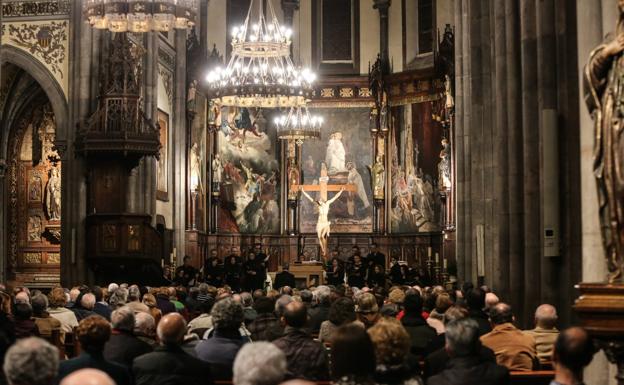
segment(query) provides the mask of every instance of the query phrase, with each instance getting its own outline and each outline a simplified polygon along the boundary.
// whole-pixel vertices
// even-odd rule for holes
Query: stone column
[[[380,15],[380,51],[382,58],[385,63],[388,63],[389,53],[389,8],[391,5],[392,0],[373,0],[374,3],[373,8],[378,10]]]
[[[172,157],[173,165],[173,204],[174,237],[173,242],[177,257],[177,262],[181,262],[182,258],[185,254],[186,208],[186,199],[188,194],[187,187],[187,133],[186,110],[186,44],[187,30],[175,30],[175,42],[176,52],[174,98],[173,109],[174,113],[173,120],[173,129],[170,131],[173,135],[173,153]]]

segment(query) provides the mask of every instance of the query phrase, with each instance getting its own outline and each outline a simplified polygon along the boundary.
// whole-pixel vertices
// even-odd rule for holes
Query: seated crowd
[[[428,287],[398,285],[357,288],[342,284],[296,289],[290,286],[266,290],[238,291],[225,284],[219,287],[204,282],[196,286],[147,287],[112,283],[106,288],[79,286],[68,289],[56,287],[46,294],[20,286],[9,292],[0,286],[0,356],[4,361],[2,382],[12,385],[76,384],[107,385],[212,384],[216,381],[232,381],[234,385],[276,385],[287,381],[330,382],[337,384],[509,384],[512,372],[538,370],[541,366],[552,365],[556,383],[563,385],[581,384],[583,369],[592,359],[595,350],[592,340],[582,328],[572,328],[558,332],[556,309],[549,305],[540,305],[535,312],[535,329],[523,331],[516,328],[512,308],[486,289],[465,283],[460,290],[446,290],[440,286]],[[71,339],[78,354],[71,354],[62,347]]]

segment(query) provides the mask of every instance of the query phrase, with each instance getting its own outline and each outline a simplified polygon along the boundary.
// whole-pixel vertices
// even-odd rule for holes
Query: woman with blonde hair
[[[143,297],[143,304],[145,304],[149,309],[149,313],[151,314],[155,321],[155,325],[157,326],[159,322],[162,317],[162,313],[160,309],[157,307],[157,303],[156,299],[154,295],[150,293],[146,293]]]
[[[422,381],[418,375],[418,364],[413,355],[410,355],[410,337],[408,333],[398,320],[394,318],[382,318],[375,325],[368,329],[368,333],[374,346],[376,361],[375,381],[380,384],[397,385],[421,385]]]

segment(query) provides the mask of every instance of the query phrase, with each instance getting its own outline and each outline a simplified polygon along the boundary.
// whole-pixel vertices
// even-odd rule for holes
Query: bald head
[[[498,325],[506,323],[513,323],[514,319],[512,311],[511,306],[505,303],[501,302],[490,309],[490,315],[489,313],[491,324]]]
[[[486,292],[485,302],[486,308],[489,309],[493,308],[494,306],[500,302],[499,297],[495,294],[492,292],[488,292],[487,294]]]
[[[554,345],[553,360],[555,367],[562,366],[573,372],[580,380],[583,369],[590,363],[596,351],[593,340],[583,328],[577,327],[571,327],[561,332],[558,337]]]
[[[115,385],[115,382],[105,373],[99,370],[90,368],[88,369],[84,369],[78,370],[65,377],[61,382],[60,385]]]
[[[284,310],[283,319],[287,326],[290,326],[296,328],[300,328],[304,327],[307,321],[307,308],[302,302],[294,301],[287,304]]]
[[[546,329],[553,329],[555,326],[558,318],[556,309],[554,306],[547,304],[542,304],[536,309],[535,316],[535,320],[536,326]]]
[[[28,294],[24,291],[21,291],[15,295],[15,301],[16,305],[18,303],[30,304],[30,298]]]
[[[186,330],[186,322],[180,314],[176,313],[170,313],[162,317],[162,318],[158,324],[157,330],[157,334],[162,344],[167,345],[179,345],[183,340]]]

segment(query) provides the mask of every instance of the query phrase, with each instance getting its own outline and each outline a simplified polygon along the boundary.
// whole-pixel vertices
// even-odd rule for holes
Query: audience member
[[[38,336],[39,332],[37,326],[33,317],[32,316],[33,314],[31,305],[27,303],[15,303],[13,314],[14,318],[14,332],[16,338],[24,338],[34,336]]]
[[[535,340],[530,336],[524,334],[513,325],[514,319],[511,307],[508,304],[500,303],[490,310],[490,318],[493,328],[491,332],[481,336],[481,342],[486,346],[493,350],[496,356],[497,363],[504,366],[513,371],[529,371],[535,369],[538,363],[535,347]]]
[[[247,292],[240,293],[241,303],[243,305],[244,315],[244,322],[246,326],[253,321],[257,317],[258,313],[253,307],[253,298],[251,293]]]
[[[46,296],[40,293],[38,293],[32,297],[32,305],[33,317],[38,330],[39,335],[47,337],[51,336],[54,331],[58,331],[60,338],[61,324],[56,318],[51,317],[46,310],[48,307],[48,301]]]
[[[10,346],[14,343],[16,338],[15,335],[14,323],[10,314],[11,302],[10,296],[4,292],[0,291],[0,363],[3,363],[5,355]],[[0,373],[0,383],[2,380],[2,376]]]
[[[127,302],[125,306],[129,307],[134,313],[143,312],[149,313],[150,311],[149,307],[145,304],[141,302],[141,295],[140,288],[136,285],[131,285],[128,289],[128,295]]]
[[[296,287],[295,278],[293,274],[289,272],[289,264],[285,263],[282,268],[281,272],[276,274],[275,279],[273,283],[273,288],[277,290],[285,286],[288,286],[292,288]]]
[[[114,310],[119,308],[125,306],[128,301],[128,289],[121,285],[118,289],[111,293],[109,297],[108,302],[110,306],[109,310]]]
[[[158,342],[156,340],[156,324],[154,318],[149,313],[141,312],[137,312],[135,316],[134,335],[140,340],[146,343],[153,349],[158,346]]]
[[[469,317],[475,320],[479,325],[479,332],[481,336],[493,330],[488,319],[488,315],[484,311],[486,293],[480,288],[471,288],[463,292],[466,304],[469,311]]]
[[[3,365],[3,372],[9,385],[51,385],[57,374],[59,363],[59,354],[57,349],[45,340],[35,337],[30,337],[19,340],[8,349],[4,358]]]
[[[219,380],[228,380],[232,378],[232,366],[237,353],[240,349],[248,340],[241,335],[240,329],[243,323],[244,317],[242,304],[235,302],[231,297],[227,297],[216,302],[212,309],[211,313],[214,329],[207,332],[207,339],[201,341],[196,347],[196,353],[198,358],[210,364],[214,379]]]
[[[170,300],[168,289],[167,287],[161,287],[155,291],[156,305],[163,315],[171,313],[176,312],[176,308],[174,304]]]
[[[374,384],[374,379],[376,364],[374,347],[370,337],[363,327],[353,323],[338,327],[333,334],[331,369],[332,380],[335,385],[361,385]]]
[[[591,362],[596,350],[592,339],[585,330],[579,327],[572,327],[562,331],[558,336],[554,346],[552,359],[555,372],[555,378],[550,385],[583,385],[583,369]]]
[[[405,297],[404,303],[405,313],[401,320],[403,326],[409,334],[411,342],[411,353],[418,357],[422,357],[426,354],[426,349],[432,341],[437,335],[436,330],[429,325],[422,315],[423,309],[423,300],[419,293],[411,289]]]
[[[132,366],[132,370],[135,380],[135,385],[166,385],[173,384],[196,385],[212,385],[212,379],[210,366],[202,361],[185,353],[181,347],[186,331],[186,322],[180,314],[173,313],[164,315],[157,327],[157,333],[161,346],[157,347],[153,352],[145,354],[136,358]]]
[[[188,324],[188,332],[196,334],[201,338],[205,332],[209,329],[213,328],[213,324],[212,317],[210,313],[214,304],[214,300],[210,296],[205,302],[201,302],[198,308],[200,314],[195,318],[191,320]]]
[[[375,297],[372,293],[363,293],[356,297],[355,306],[356,315],[358,320],[363,323],[366,329],[370,328],[378,322],[381,317],[379,313],[379,307],[377,301]]]
[[[431,311],[427,320],[428,325],[435,329],[438,335],[445,333],[444,324],[444,315],[447,310],[453,305],[453,303],[449,295],[445,293],[440,293],[442,294],[437,295],[435,302],[435,308]]]
[[[329,287],[323,285],[317,287],[313,293],[316,299],[316,304],[310,310],[309,314],[310,318],[308,326],[311,332],[317,334],[320,329],[321,323],[327,320],[329,315],[330,303],[330,297],[331,291]]]
[[[99,370],[95,369],[81,369],[67,376],[61,381],[60,385],[116,385],[112,378],[105,373]]]
[[[419,376],[416,375],[415,367],[416,363],[411,362],[410,351],[410,337],[408,333],[398,320],[391,318],[383,318],[368,330],[368,332],[374,347],[377,366],[376,365],[375,379],[377,383],[382,384],[396,385],[403,384],[418,384],[422,383]]]
[[[524,331],[525,334],[533,337],[536,343],[537,355],[541,363],[551,361],[554,344],[559,334],[559,330],[555,327],[558,319],[557,312],[554,306],[547,304],[542,304],[535,310],[535,329]]]
[[[78,297],[79,297],[81,293],[78,287],[73,287],[69,292],[69,300],[67,303],[66,307],[70,309],[76,306],[77,304]],[[110,288],[109,291],[110,293]]]
[[[94,294],[96,302],[93,309],[93,312],[105,318],[110,321],[112,311],[108,303],[104,300],[103,291],[101,287],[97,286],[93,286],[90,291]]]
[[[319,341],[325,343],[325,342],[332,343],[333,334],[337,328],[348,323],[357,322],[360,327],[364,330],[364,326],[360,321],[356,321],[355,304],[350,298],[343,298],[338,299],[331,304],[328,316],[328,320],[322,322],[319,333]]]
[[[500,302],[499,297],[495,294],[492,292],[488,292],[487,294],[486,292],[485,303],[485,311],[489,313],[489,312],[494,306]]]
[[[274,301],[267,297],[258,297],[254,303],[254,307],[257,313],[257,317],[248,325],[248,329],[250,332],[252,341],[272,341],[280,337],[283,333],[283,328],[279,319],[275,316],[274,311],[275,306]]]
[[[24,291],[19,291],[15,296],[15,304],[30,304],[30,297],[28,293]]]
[[[52,289],[48,295],[49,305],[47,310],[50,316],[60,321],[62,331],[65,333],[71,333],[74,327],[78,327],[78,321],[74,312],[64,307],[67,303],[64,291],[62,288],[58,287]]]
[[[78,370],[86,368],[92,368],[100,370],[106,373],[115,381],[116,385],[127,385],[131,384],[131,379],[127,368],[119,364],[107,361],[103,356],[103,352],[106,342],[110,339],[111,331],[110,323],[105,319],[97,315],[92,315],[80,321],[79,325],[76,332],[76,337],[80,343],[81,351],[80,356],[61,362],[59,368],[58,380],[61,380],[68,375]]]
[[[472,318],[465,318],[450,322],[446,326],[446,350],[451,359],[447,365],[445,370],[438,374],[431,377],[427,380],[427,385],[505,385],[509,383],[509,371],[504,367],[489,361],[484,361],[480,359],[479,324]]]
[[[137,338],[133,333],[135,325],[135,316],[131,308],[124,306],[112,312],[111,316],[112,330],[111,336],[104,348],[103,354],[105,359],[114,362],[124,365],[130,369],[134,358],[153,350],[147,343]]]
[[[283,352],[273,344],[266,342],[256,342],[251,344],[247,344],[241,348],[237,355],[233,365],[233,385],[278,385],[285,377],[287,365],[286,358]]]
[[[97,314],[92,311],[96,303],[95,296],[91,293],[85,293],[78,297],[77,302],[71,310],[75,313],[78,322],[90,316]]]
[[[162,317],[162,311],[158,308],[157,303],[156,297],[152,294],[148,293],[143,296],[143,298],[142,303],[146,305],[149,309],[149,313],[151,314],[155,321],[155,323],[157,326],[159,322]]]
[[[300,302],[294,301],[287,305],[281,318],[282,323],[285,325],[284,336],[272,342],[283,351],[286,356],[288,364],[288,376],[291,378],[301,378],[309,380],[318,381],[327,380],[329,376],[327,355],[323,345],[313,339],[305,328],[307,317],[307,310],[304,304]]]

